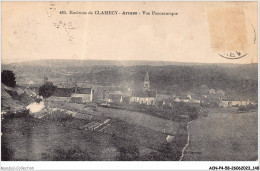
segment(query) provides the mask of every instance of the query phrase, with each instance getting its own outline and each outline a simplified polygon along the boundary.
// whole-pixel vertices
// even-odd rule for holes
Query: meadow
[[[183,160],[190,161],[254,161],[258,159],[258,115],[257,111],[253,111],[245,113],[240,113],[233,109],[226,110],[220,109],[213,109],[213,113],[209,111],[208,117],[202,117],[190,123],[188,131],[189,132],[190,140],[189,145],[185,151],[185,155]]]
[[[134,125],[138,125],[152,130],[157,131],[162,133],[173,134],[177,131],[179,127],[179,123],[174,121],[169,120],[160,118],[147,114],[139,112],[129,111],[125,110],[108,108],[98,107],[94,110],[90,109],[92,108],[87,107],[86,108],[84,104],[79,104],[62,102],[58,102],[50,101],[48,104],[49,107],[57,107],[74,111],[79,112],[83,114],[99,117],[118,119]]]
[[[52,123],[32,118],[14,118],[12,119],[4,119],[4,122],[2,122],[2,129],[3,131],[2,140],[5,140],[7,148],[11,150],[13,154],[12,155],[10,160],[27,160],[31,161],[46,160],[54,160],[51,156],[60,154],[53,154],[55,149],[61,148],[62,150],[73,149],[77,149],[83,152],[88,156],[85,160],[116,160],[116,156],[118,155],[117,146],[121,144],[121,142],[128,143],[121,139],[117,139],[117,144],[115,144],[112,136],[98,132],[83,131],[62,126]],[[84,160],[84,157],[80,157],[79,160]]]

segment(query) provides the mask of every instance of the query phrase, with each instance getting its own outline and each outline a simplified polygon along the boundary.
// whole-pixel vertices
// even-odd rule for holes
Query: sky
[[[1,60],[3,64],[44,59],[69,59],[92,60],[142,60],[187,62],[208,63],[257,63],[257,39],[258,35],[257,20],[257,2],[2,2],[2,45]],[[68,14],[71,9],[73,11],[90,12],[100,11],[137,12],[141,14],[136,15],[86,15]],[[165,15],[142,15],[142,11],[150,12],[154,11],[159,12],[169,12],[178,13],[178,15],[171,16]],[[229,59],[223,58],[230,52],[234,54],[236,58],[238,54],[245,57],[238,59]],[[60,11],[66,11],[67,14],[60,14]]]

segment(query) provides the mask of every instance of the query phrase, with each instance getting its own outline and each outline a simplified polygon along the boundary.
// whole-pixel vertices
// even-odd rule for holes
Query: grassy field
[[[2,129],[4,129],[4,132],[2,136],[2,141],[4,138],[7,143],[8,141],[8,148],[13,149],[14,153],[13,160],[49,160],[41,158],[43,153],[50,153],[51,150],[57,147],[62,147],[63,149],[67,149],[71,147],[76,147],[85,152],[94,160],[115,160],[115,157],[118,155],[117,146],[121,144],[127,144],[128,142],[123,140],[117,139],[115,144],[112,135],[105,134],[98,132],[82,131],[61,126],[43,121],[38,120],[29,118],[17,118],[13,119],[5,119],[2,123]]]
[[[164,133],[174,134],[178,129],[179,125],[179,123],[172,121],[160,118],[143,113],[139,112],[135,112],[123,110],[113,109],[109,108],[105,108],[99,107],[98,110],[101,116],[113,118],[116,118],[127,122],[133,124],[142,126],[152,130]]]
[[[239,113],[232,109],[227,110],[219,109],[221,110],[213,109],[213,112],[209,111],[208,117],[202,117],[192,122],[189,127],[190,141],[189,145],[186,149],[184,159],[182,160],[191,161],[250,161],[258,159],[258,114],[256,110],[255,112]]]
[[[110,126],[111,125],[109,128],[102,130],[102,132],[110,134],[113,134],[113,132],[116,136],[139,145],[140,146],[148,147],[149,148],[157,150],[158,146],[166,142],[166,137],[167,135],[160,132],[155,131],[139,125],[133,125],[126,122],[118,119],[115,119],[110,122]]]
[[[172,126],[174,122],[169,121],[145,114],[135,112],[132,116],[132,112],[121,110],[97,107],[99,108],[96,110],[92,110],[84,105],[81,104],[49,102],[48,107],[54,108],[69,109],[80,115],[84,115],[95,116],[90,119],[81,119],[77,117],[64,121],[53,124],[49,117],[44,117],[32,126],[26,125],[18,119],[17,121],[7,121],[10,122],[4,125],[8,128],[4,137],[10,144],[12,148],[16,150],[15,159],[20,160],[43,160],[41,156],[44,152],[59,146],[66,149],[72,146],[76,146],[80,148],[80,150],[88,152],[93,160],[115,160],[119,153],[118,148],[123,146],[126,147],[129,145],[136,145],[140,151],[140,155],[145,155],[157,150],[158,146],[166,142],[167,132],[174,133],[177,129],[178,123],[174,124],[174,128]],[[108,119],[106,118],[111,118],[110,122],[104,128],[94,131],[78,130],[76,129],[92,121],[97,121],[97,122]],[[23,131],[23,127],[28,128],[30,137],[29,140],[27,137],[21,136],[23,133],[19,133],[14,136],[12,130],[14,129],[18,132]],[[29,149],[32,145],[40,148]],[[26,147],[26,142],[31,144]],[[41,123],[46,121],[46,124]],[[25,130],[24,134],[27,134]]]
[[[95,116],[99,117],[110,118],[118,119],[126,122],[131,124],[138,125],[145,127],[152,130],[164,133],[174,134],[178,129],[179,125],[179,123],[172,121],[160,118],[147,114],[139,112],[135,112],[131,111],[123,110],[109,108],[97,107],[96,111],[90,109],[90,108],[86,107],[82,104],[78,104],[61,102],[50,102],[47,104],[51,107],[58,107],[62,108],[76,111],[81,113]]]

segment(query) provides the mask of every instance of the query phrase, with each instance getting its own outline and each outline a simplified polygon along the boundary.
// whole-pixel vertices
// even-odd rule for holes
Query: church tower
[[[144,90],[149,90],[150,86],[149,75],[149,73],[147,72],[144,79]]]

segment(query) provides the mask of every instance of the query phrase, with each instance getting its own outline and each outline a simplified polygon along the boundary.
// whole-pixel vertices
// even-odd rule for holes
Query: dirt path
[[[189,130],[189,124],[193,121],[191,121],[187,123],[187,132],[188,134],[187,139],[187,143],[182,150],[182,154],[179,160],[180,161],[184,160],[183,159],[186,148],[189,146],[190,139]]]

